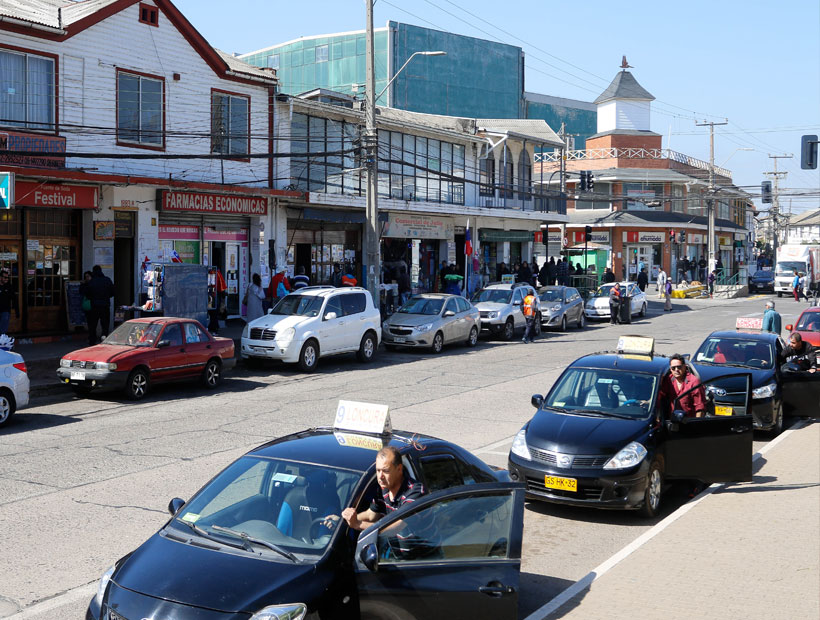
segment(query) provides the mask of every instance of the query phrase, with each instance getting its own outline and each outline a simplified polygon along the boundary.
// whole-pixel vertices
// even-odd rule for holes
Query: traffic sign
[[[10,172],[0,172],[0,209],[9,209],[14,207],[14,173]]]

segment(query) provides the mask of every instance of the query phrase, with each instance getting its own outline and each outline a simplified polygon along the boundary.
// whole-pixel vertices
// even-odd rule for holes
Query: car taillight
[[[21,362],[19,363],[15,363],[14,362],[13,367],[25,373],[27,373],[27,368],[25,362]]]

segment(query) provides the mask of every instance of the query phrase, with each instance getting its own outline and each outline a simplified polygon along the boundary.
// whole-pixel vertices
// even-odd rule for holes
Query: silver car
[[[440,353],[444,345],[454,342],[463,343],[471,347],[476,345],[481,327],[479,310],[466,299],[458,295],[431,293],[413,296],[395,313],[384,322],[382,328],[382,335],[386,348],[393,349],[400,346],[409,347],[429,347],[435,353]]]
[[[549,286],[539,289],[539,297],[541,304],[542,328],[557,328],[564,332],[570,323],[581,330],[585,325],[584,300],[576,288],[561,286]]]
[[[491,336],[500,336],[505,340],[510,340],[514,337],[516,330],[524,330],[526,326],[526,320],[523,311],[523,302],[527,295],[533,295],[536,299],[536,309],[535,336],[539,336],[541,332],[541,305],[536,291],[529,283],[490,283],[473,295],[472,301],[479,310],[481,317],[481,329]]]

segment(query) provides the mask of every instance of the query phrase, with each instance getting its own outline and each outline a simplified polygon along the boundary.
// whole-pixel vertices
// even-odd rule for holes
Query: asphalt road
[[[477,348],[451,347],[438,357],[418,351],[388,353],[382,350],[375,363],[364,367],[351,356],[322,360],[316,374],[306,376],[280,364],[236,369],[214,394],[193,385],[158,387],[144,402],[136,405],[113,396],[78,399],[70,397],[36,401],[0,433],[0,566],[4,567],[0,590],[0,616],[20,619],[81,618],[103,570],[138,545],[167,520],[166,506],[172,497],[188,497],[230,461],[263,441],[311,426],[330,425],[339,398],[389,404],[394,428],[429,433],[462,444],[491,464],[504,466],[511,439],[531,415],[530,394],[546,392],[563,368],[579,355],[613,347],[622,333],[654,335],[658,353],[692,353],[706,335],[716,329],[733,327],[736,317],[762,314],[763,299],[677,301],[674,313],[663,313],[661,303],[652,295],[649,316],[625,327],[596,323],[581,332],[549,333],[534,343],[482,341]],[[596,511],[531,503],[527,504],[520,615],[524,617],[627,544],[686,501],[683,491],[672,490],[666,497],[662,516],[646,521],[631,513]],[[797,305],[785,300],[777,304],[786,324],[797,315]],[[756,451],[765,436],[756,439]]]

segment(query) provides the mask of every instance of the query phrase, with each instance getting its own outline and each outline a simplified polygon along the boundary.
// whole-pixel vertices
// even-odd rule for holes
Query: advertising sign
[[[42,183],[30,181],[23,181],[17,180],[15,190],[15,198],[17,206],[39,207],[95,209],[98,205],[98,199],[99,191],[97,186],[62,184]]]
[[[218,230],[212,227],[206,226],[204,229],[203,236],[205,241],[248,241],[248,229],[244,228],[232,231],[228,230]]]
[[[687,236],[690,245],[700,245],[706,243],[704,234],[688,234]]]
[[[591,234],[591,242],[602,244],[609,244],[610,239],[609,235],[609,231],[593,231]],[[579,244],[583,244],[585,240],[585,231],[574,231],[574,243]]]
[[[334,430],[342,430],[367,433],[382,434],[391,432],[392,428],[387,405],[365,403],[352,401],[339,400],[334,423]]]
[[[13,152],[0,154],[0,163],[19,166],[58,169],[65,167],[65,161],[66,141],[65,137],[21,133],[3,130],[0,134],[0,150]],[[34,155],[16,155],[14,151],[20,152],[37,153]]]
[[[454,226],[451,221],[443,218],[422,215],[389,213],[387,221],[384,225],[382,237],[421,239],[444,239],[453,240]]]
[[[159,224],[158,239],[187,240],[199,240],[199,226],[181,225],[171,225]]]
[[[206,193],[159,190],[159,197],[157,202],[158,208],[165,211],[245,215],[267,215],[267,198],[248,196],[232,196]]]
[[[9,209],[14,207],[14,174],[10,172],[0,172],[0,209]]]

